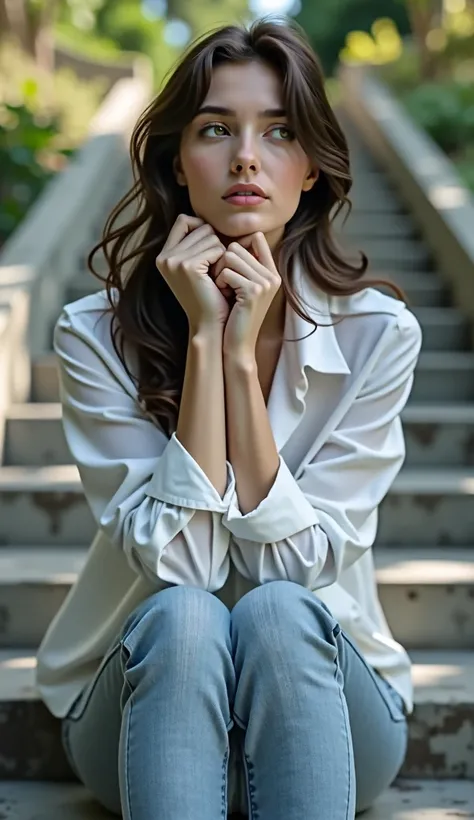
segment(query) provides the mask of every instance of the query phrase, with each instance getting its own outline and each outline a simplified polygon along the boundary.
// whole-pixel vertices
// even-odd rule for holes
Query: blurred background
[[[265,13],[283,13],[293,17],[304,27],[322,61],[333,94],[337,94],[337,84],[333,78],[339,61],[376,64],[411,114],[454,160],[468,186],[474,189],[474,0],[294,0],[116,0],[0,0],[0,157],[1,169],[0,242],[4,241],[17,226],[52,174],[61,169],[87,134],[89,123],[116,76],[142,54],[150,61],[155,89],[189,40],[215,25],[233,21],[245,21]]]

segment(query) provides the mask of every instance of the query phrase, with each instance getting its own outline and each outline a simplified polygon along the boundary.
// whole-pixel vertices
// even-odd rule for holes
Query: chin
[[[239,214],[232,219],[221,223],[215,226],[215,230],[225,236],[234,237],[243,236],[260,231],[265,234],[278,229],[266,223],[256,214]]]

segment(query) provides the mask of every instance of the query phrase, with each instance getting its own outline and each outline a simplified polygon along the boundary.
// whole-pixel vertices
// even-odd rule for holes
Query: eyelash
[[[269,131],[280,130],[287,131],[290,136],[286,139],[282,139],[278,141],[292,141],[295,137],[294,133],[286,126],[276,126]],[[206,136],[205,133],[208,129],[213,128],[227,128],[219,123],[210,123],[202,128],[198,133],[202,136]]]

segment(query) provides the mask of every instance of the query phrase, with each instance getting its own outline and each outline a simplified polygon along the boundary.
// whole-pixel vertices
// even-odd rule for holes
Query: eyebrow
[[[229,108],[219,106],[207,105],[202,107],[196,112],[196,117],[202,114],[216,114],[230,116],[236,116],[237,112]],[[281,108],[270,108],[258,112],[258,116],[262,118],[285,117],[287,116],[285,109]]]

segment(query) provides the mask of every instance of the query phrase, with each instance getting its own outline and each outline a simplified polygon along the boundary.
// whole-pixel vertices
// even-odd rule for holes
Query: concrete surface
[[[378,800],[374,808],[360,816],[367,820],[453,820],[453,818],[474,818],[474,781],[428,781],[400,780]],[[45,783],[0,782],[0,820],[106,820],[114,816],[102,810],[90,797],[81,785]]]

